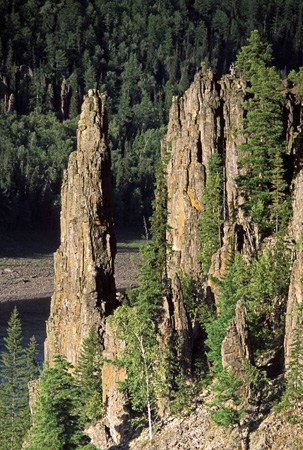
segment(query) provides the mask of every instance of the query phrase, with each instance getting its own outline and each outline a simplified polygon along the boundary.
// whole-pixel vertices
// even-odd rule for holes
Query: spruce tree
[[[200,259],[203,273],[206,275],[210,267],[212,255],[220,248],[221,242],[221,233],[220,229],[223,222],[222,206],[223,198],[223,176],[221,158],[218,153],[214,153],[210,158],[207,167],[205,188],[202,200],[203,206],[203,214],[200,223],[200,234],[201,248],[199,257]]]
[[[53,362],[53,367],[45,366],[39,380],[39,384],[35,412],[32,419],[33,423],[26,450],[49,450],[80,449],[89,443],[89,438],[84,435],[84,423],[81,417],[81,396],[80,391],[70,371],[72,367],[62,355],[55,355]]]
[[[243,46],[237,55],[236,60],[236,66],[240,73],[243,77],[248,78],[255,73],[258,68],[267,66],[271,62],[272,58],[271,51],[269,46],[262,38],[258,30],[253,30],[247,40],[247,45]]]
[[[22,441],[29,426],[29,419],[28,392],[27,383],[29,379],[26,362],[26,354],[22,344],[22,334],[21,323],[17,309],[15,307],[8,322],[7,334],[4,338],[5,348],[1,354],[0,365],[1,373],[0,396],[0,450],[17,450],[21,448]]]
[[[214,315],[209,315],[206,323],[200,323],[205,327],[207,335],[206,344],[208,357],[211,363],[214,374],[217,375],[221,373],[222,369],[222,364],[221,345],[223,340],[226,335],[227,330],[234,316],[235,308],[238,301],[241,300],[245,302],[247,293],[247,286],[249,282],[250,274],[246,263],[240,253],[237,252],[230,258],[228,271],[224,278],[216,281],[219,293],[217,305],[217,310]]]
[[[91,328],[88,335],[83,342],[81,352],[78,359],[75,374],[76,382],[79,388],[82,403],[81,414],[85,421],[89,423],[95,422],[102,417],[103,410],[102,399],[102,349],[100,337],[95,329]]]
[[[257,32],[253,32],[248,46],[244,47],[239,54],[237,61],[238,67],[242,69],[250,81],[247,91],[251,96],[244,104],[247,114],[243,121],[243,135],[246,141],[239,145],[239,164],[240,174],[236,180],[244,200],[242,207],[254,222],[258,225],[261,232],[277,230],[287,221],[289,208],[286,199],[286,184],[284,180],[284,172],[282,156],[286,146],[283,136],[282,86],[280,78],[275,67],[267,67],[266,64],[269,60],[269,55],[265,50],[266,46],[262,42]]]
[[[141,264],[138,270],[138,287],[133,289],[130,294],[132,303],[138,306],[150,316],[148,317],[156,323],[159,319],[159,315],[162,305],[162,299],[165,283],[165,270],[166,256],[168,249],[166,238],[167,220],[167,191],[165,179],[165,168],[166,160],[159,165],[157,172],[157,177],[155,191],[155,198],[153,202],[153,214],[151,220],[151,234],[152,238],[150,242],[140,249],[141,259]]]
[[[127,393],[132,409],[136,414],[138,423],[148,422],[149,438],[152,439],[152,424],[156,416],[157,400],[166,389],[165,373],[167,365],[164,353],[161,354],[157,340],[157,325],[161,316],[162,301],[165,282],[165,267],[167,247],[166,237],[167,217],[167,192],[165,178],[165,167],[167,162],[164,158],[157,171],[155,198],[153,204],[153,215],[151,221],[151,227],[152,241],[141,249],[142,264],[139,269],[138,286],[129,292],[129,303],[123,305],[115,311],[112,319],[114,327],[117,331],[120,338],[124,340],[126,344],[125,350],[119,356],[117,362],[125,366],[127,377],[122,387]]]
[[[300,67],[298,72],[297,72],[294,70],[291,71],[288,76],[289,80],[293,83],[294,87],[294,91],[301,100],[302,100],[303,96],[303,67]]]
[[[37,360],[38,354],[38,345],[36,340],[34,336],[32,336],[26,349],[25,348],[26,366],[26,372],[28,381],[32,381],[38,378],[40,371],[39,365]]]
[[[243,400],[239,394],[239,389],[242,384],[242,380],[238,377],[236,377],[232,371],[225,369],[220,372],[217,382],[211,387],[215,394],[215,397],[212,402],[208,405],[210,408],[209,412],[211,417],[218,426],[228,427],[232,425],[239,424],[241,418],[244,412],[240,405]]]
[[[155,195],[153,203],[153,212],[151,220],[151,224],[152,246],[154,254],[154,268],[157,279],[160,285],[163,279],[166,260],[167,246],[166,236],[167,224],[167,191],[166,174],[167,156],[159,163],[156,174]]]

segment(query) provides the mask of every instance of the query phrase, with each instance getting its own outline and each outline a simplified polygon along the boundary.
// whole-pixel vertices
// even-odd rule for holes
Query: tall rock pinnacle
[[[115,306],[114,260],[116,249],[116,244],[113,229],[112,202],[112,185],[110,165],[110,154],[106,144],[107,125],[105,111],[105,98],[94,90],[90,90],[84,101],[77,131],[77,150],[70,155],[68,166],[64,176],[61,194],[62,203],[61,218],[61,244],[55,255],[55,289],[51,302],[50,316],[47,323],[47,338],[45,344],[45,357],[49,362],[56,353],[64,354],[73,365],[77,360],[83,339],[87,336],[89,329],[93,327],[102,333],[105,326],[105,317],[112,313]]]

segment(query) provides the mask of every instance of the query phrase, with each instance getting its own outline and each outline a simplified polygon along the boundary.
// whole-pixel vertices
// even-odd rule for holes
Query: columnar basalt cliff
[[[64,354],[71,363],[75,364],[83,341],[92,326],[102,335],[105,328],[105,318],[113,312],[116,303],[114,273],[114,262],[116,247],[113,226],[111,165],[110,154],[106,145],[107,127],[105,109],[105,97],[92,89],[84,99],[77,134],[77,151],[70,155],[68,167],[65,173],[62,187],[61,236],[61,244],[55,255],[55,291],[51,301],[51,310],[47,325],[47,338],[45,344],[45,359],[51,361],[54,354],[59,353]]]

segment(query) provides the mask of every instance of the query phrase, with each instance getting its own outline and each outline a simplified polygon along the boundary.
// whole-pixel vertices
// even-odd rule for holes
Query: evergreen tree
[[[28,391],[27,384],[32,374],[27,373],[27,362],[26,353],[22,345],[22,335],[21,324],[17,309],[15,307],[8,322],[7,335],[4,337],[5,349],[1,354],[0,366],[1,372],[0,395],[0,449],[7,450],[17,450],[21,448],[22,442],[29,425],[30,419],[29,420]],[[33,342],[29,348],[33,349]]]
[[[289,268],[291,255],[289,249],[285,248],[284,233],[274,235],[272,242],[274,243],[273,247],[265,247],[259,254],[257,259],[253,260],[247,268],[250,277],[245,289],[246,291],[245,296],[248,315],[248,323],[250,330],[250,335],[254,354],[257,356],[275,347],[283,344],[284,324],[284,310],[288,293],[290,275]],[[282,306],[277,309],[277,302]]]
[[[166,166],[167,162],[164,158],[159,164],[156,177],[155,196],[153,203],[153,213],[151,221],[152,246],[154,254],[154,267],[155,275],[158,280],[158,284],[161,286],[164,275],[164,270],[166,261],[167,245],[166,235],[167,225],[167,194],[166,171]]]
[[[200,223],[200,236],[201,248],[199,257],[200,259],[203,273],[206,275],[210,267],[212,255],[220,248],[221,242],[221,228],[223,221],[222,207],[223,199],[223,179],[221,159],[218,153],[214,153],[210,158],[207,166],[205,190],[204,191],[202,200],[203,208],[203,214]]]
[[[39,380],[39,384],[37,397],[37,401],[32,421],[33,422],[27,445],[25,450],[54,450],[75,449],[79,450],[86,447],[84,446],[89,443],[89,438],[84,435],[84,422],[82,421],[80,412],[82,404],[80,391],[70,371],[72,367],[62,355],[55,355],[53,362],[53,367],[45,366]]]
[[[250,78],[260,67],[264,68],[271,62],[272,58],[271,51],[269,46],[262,38],[258,30],[253,30],[247,40],[247,45],[243,46],[242,47],[237,55],[236,60],[236,66],[242,75],[246,78]]]
[[[224,369],[220,373],[218,379],[212,388],[215,394],[214,400],[209,404],[211,417],[218,426],[228,427],[232,425],[239,424],[244,411],[241,407],[242,398],[239,394],[239,388],[241,387],[242,381],[234,375],[232,371]]]
[[[290,197],[286,195],[287,189],[287,184],[284,178],[285,169],[283,165],[282,152],[277,151],[275,154],[273,162],[273,167],[271,176],[272,194],[272,199],[270,207],[271,210],[270,215],[270,222],[271,222],[275,232],[286,229],[290,217],[291,211]]]
[[[222,371],[222,364],[221,345],[223,340],[226,335],[227,330],[234,316],[235,306],[239,300],[246,301],[247,287],[250,276],[247,265],[240,253],[236,252],[232,257],[229,263],[229,268],[227,273],[223,279],[216,281],[218,286],[219,295],[216,313],[207,317],[207,323],[200,323],[206,330],[207,335],[206,344],[208,357],[212,365],[213,372],[217,375]],[[202,315],[202,320],[206,318]]]
[[[163,291],[165,284],[165,267],[167,247],[166,237],[167,217],[167,190],[165,180],[165,172],[162,164],[158,167],[155,194],[155,198],[153,204],[153,214],[151,220],[151,231],[152,237],[151,241],[140,249],[141,259],[141,264],[138,271],[138,287],[134,288],[130,293],[131,300],[131,304],[139,306],[155,324],[159,319],[159,313],[161,312]]]
[[[87,337],[84,339],[82,347],[77,363],[75,374],[77,384],[79,388],[82,403],[81,414],[85,421],[91,423],[96,421],[101,418],[103,412],[102,397],[102,349],[100,337],[95,329],[91,328]]]
[[[295,70],[293,70],[291,71],[288,76],[289,80],[294,84],[294,89],[296,94],[298,95],[299,99],[302,99],[303,97],[303,67],[300,67],[297,73]]]
[[[136,145],[137,137],[151,129],[156,133],[167,120],[172,96],[183,94],[204,59],[219,75],[227,71],[250,30],[254,30],[237,58],[237,66],[242,75],[250,78],[256,66],[266,66],[270,60],[269,46],[263,42],[257,30],[262,30],[264,37],[271,42],[278,69],[297,69],[302,62],[303,48],[303,28],[302,23],[303,5],[297,0],[288,0],[281,6],[281,0],[271,0],[268,6],[257,1],[237,0],[177,2],[170,0],[163,2],[142,0],[138,8],[138,2],[120,2],[113,0],[105,4],[101,0],[81,2],[77,0],[56,1],[24,0],[20,2],[0,1],[0,63],[4,89],[0,103],[1,111],[7,111],[7,93],[15,95],[15,107],[18,114],[27,114],[38,108],[43,113],[53,111],[62,118],[60,88],[64,78],[69,88],[64,107],[64,118],[78,116],[82,96],[89,87],[95,87],[108,93],[107,107],[110,119],[109,138],[111,146],[120,155],[115,159],[127,167],[122,173],[123,182],[117,188],[119,221],[136,223],[151,214],[151,193],[154,176],[153,166],[146,164],[146,174],[138,170],[137,158],[130,154]],[[16,195],[8,198],[1,190],[0,198],[7,203],[6,209],[20,202]],[[39,201],[25,207],[30,221],[33,208],[35,217],[40,209]],[[123,206],[128,198],[132,198],[132,214]],[[154,160],[158,159],[158,145],[154,145]],[[15,225],[21,219],[9,214]],[[30,160],[30,172],[37,162]],[[21,198],[20,205],[32,203]],[[9,190],[14,191],[14,178]],[[120,177],[120,170],[113,175]]]
[[[156,416],[157,400],[162,392],[167,390],[165,375],[167,365],[166,356],[160,352],[156,336],[157,325],[160,319],[165,276],[165,267],[167,247],[166,238],[167,208],[167,193],[165,179],[166,159],[158,168],[151,226],[152,241],[141,249],[142,264],[139,269],[138,286],[129,292],[129,305],[125,304],[116,310],[113,316],[113,324],[119,335],[126,343],[125,349],[118,358],[118,363],[124,365],[128,376],[122,386],[127,393],[132,409],[136,412],[139,423],[147,421],[149,430],[149,436],[152,440],[152,424]]]
[[[286,145],[283,139],[282,89],[280,77],[274,67],[266,67],[266,54],[257,33],[253,32],[248,46],[239,54],[241,64],[250,78],[251,86],[246,90],[253,96],[244,103],[247,113],[246,117],[243,121],[243,134],[245,138],[245,142],[239,145],[239,162],[240,174],[237,178],[237,183],[244,198],[244,203],[242,207],[264,233],[274,229],[278,230],[282,224],[286,223],[288,218],[289,204],[286,200],[286,184],[284,180],[284,171],[282,158]],[[254,45],[256,40],[259,45]]]
[[[34,336],[32,336],[28,345],[26,349],[25,348],[26,366],[26,373],[28,381],[32,381],[38,378],[40,371],[40,369],[37,361],[38,353],[38,345],[36,340]]]

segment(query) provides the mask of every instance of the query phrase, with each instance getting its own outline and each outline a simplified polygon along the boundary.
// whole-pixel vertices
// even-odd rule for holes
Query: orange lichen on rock
[[[202,209],[202,202],[195,198],[195,197],[194,193],[189,189],[188,188],[187,193],[188,196],[192,207],[196,209],[197,211],[201,211]]]

